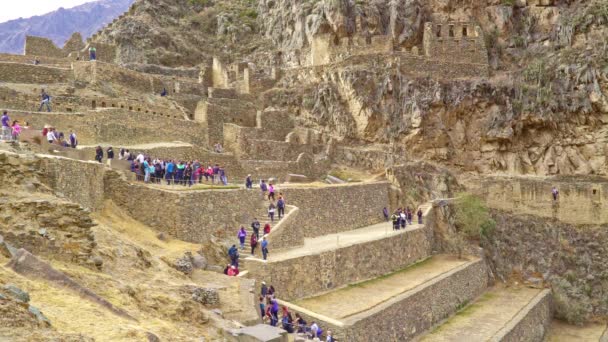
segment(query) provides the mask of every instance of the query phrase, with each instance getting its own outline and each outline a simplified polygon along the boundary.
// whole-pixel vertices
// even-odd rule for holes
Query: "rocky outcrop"
[[[504,280],[513,277],[540,288],[546,284],[552,288],[554,294],[556,315],[561,318],[573,323],[581,323],[593,318],[608,316],[608,307],[606,302],[608,283],[608,236],[605,226],[584,226],[578,227],[557,221],[528,215],[515,216],[494,209],[491,214],[497,223],[495,231],[483,244],[487,257],[498,277]]]

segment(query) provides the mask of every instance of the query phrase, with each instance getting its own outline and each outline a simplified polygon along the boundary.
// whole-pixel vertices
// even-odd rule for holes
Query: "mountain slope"
[[[80,32],[85,38],[91,35],[128,9],[134,0],[100,0],[67,9],[62,8],[41,16],[36,16],[29,18],[12,20],[4,23],[0,23],[0,52],[9,53],[22,53],[24,48],[25,38],[26,35],[31,35],[49,38],[54,41],[57,46],[62,47],[66,40],[75,32]]]

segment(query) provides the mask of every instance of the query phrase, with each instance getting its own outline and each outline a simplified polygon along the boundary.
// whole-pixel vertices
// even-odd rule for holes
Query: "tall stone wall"
[[[589,179],[568,178],[540,179],[510,178],[490,178],[483,180],[478,190],[490,207],[513,212],[549,218],[556,218],[564,222],[574,224],[608,224],[608,182],[604,181],[595,182]],[[559,191],[559,201],[553,201],[551,190],[554,185]]]
[[[339,38],[331,34],[324,34],[314,37],[311,46],[311,58],[313,66],[328,64],[344,60],[348,57],[357,55],[378,54],[389,53],[393,51],[393,44],[392,39],[388,36],[381,35],[368,37],[358,36],[343,38]]]
[[[292,300],[317,294],[349,284],[373,278],[399,270],[417,261],[429,257],[432,251],[429,232],[430,228],[419,228],[406,233],[394,234],[375,240],[318,253],[285,260],[264,262],[251,260],[247,260],[245,267],[255,279],[273,285],[282,300]],[[272,245],[270,251],[272,258]]]
[[[58,58],[62,58],[68,55],[61,49],[56,46],[50,39],[46,38],[31,36],[26,36],[25,43],[25,49],[24,54],[30,56],[41,56]]]
[[[259,209],[259,193],[245,190],[227,190],[193,191],[186,192],[178,191],[166,191],[150,188],[142,184],[132,184],[121,178],[118,173],[107,173],[105,185],[106,196],[132,216],[147,225],[180,240],[196,243],[202,243],[209,240],[212,234],[221,237],[235,237],[239,225],[252,213]]]
[[[224,141],[223,132],[225,123],[231,123],[246,127],[256,127],[256,111],[252,104],[235,100],[216,98],[210,98],[200,102],[195,112],[195,120],[202,123],[208,129],[208,145],[213,145]]]
[[[41,164],[40,170],[45,175],[44,180],[47,184],[50,187],[73,202],[92,210],[96,210],[102,208],[104,197],[104,166],[94,162],[85,162],[64,158],[58,157],[56,158],[43,158]]]
[[[443,23],[426,23],[424,29],[423,46],[425,56],[444,62],[455,63],[488,64],[488,57],[482,30],[478,25],[468,22],[447,22]]]
[[[0,78],[3,82],[14,83],[41,84],[46,84],[65,83],[69,81],[71,77],[71,72],[69,69],[45,66],[41,65],[26,64],[7,62],[0,62]]]
[[[279,189],[284,195],[288,204],[300,207],[300,217],[306,218],[300,222],[305,237],[315,237],[360,228],[382,222],[383,218],[382,209],[388,207],[389,195],[388,197],[389,184],[384,182],[366,183],[354,185],[342,185],[317,188],[295,188]]]

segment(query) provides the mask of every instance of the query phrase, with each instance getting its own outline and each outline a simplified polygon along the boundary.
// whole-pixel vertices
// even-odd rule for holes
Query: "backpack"
[[[277,202],[278,209],[279,208],[283,208],[284,206],[284,201],[283,199],[279,199]]]

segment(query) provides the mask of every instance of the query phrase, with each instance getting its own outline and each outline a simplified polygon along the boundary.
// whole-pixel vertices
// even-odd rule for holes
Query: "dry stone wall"
[[[297,188],[279,189],[284,195],[288,204],[300,207],[300,217],[305,218],[300,221],[304,237],[315,237],[360,228],[382,222],[383,218],[382,209],[388,206],[389,194],[389,184],[385,182],[365,183],[354,185],[343,185],[318,188]]]
[[[32,127],[40,128],[50,123],[60,131],[66,133],[71,129],[75,130],[82,145],[88,144],[111,143],[115,145],[131,145],[141,143],[154,143],[179,140],[201,146],[206,139],[206,131],[202,124],[196,122],[160,117],[153,117],[142,112],[130,112],[120,109],[109,109],[101,111],[92,111],[84,114],[48,113],[44,112],[31,114],[21,112],[13,113],[12,117],[23,122],[28,121]]]
[[[68,198],[73,202],[93,210],[102,208],[104,197],[104,166],[94,162],[83,162],[65,158],[58,157],[56,158],[43,158],[40,167],[41,172],[45,175],[44,180],[46,184],[62,197]]]
[[[50,39],[46,38],[31,36],[26,36],[25,43],[25,49],[24,54],[31,56],[42,56],[58,58],[62,58],[68,55],[61,49],[56,46]]]
[[[132,184],[121,178],[119,174],[114,172],[107,172],[105,187],[106,196],[136,219],[153,228],[166,233],[175,238],[194,243],[202,243],[209,240],[212,234],[221,237],[235,237],[239,225],[244,221],[245,215],[255,212],[258,208],[259,193],[245,190],[180,191],[166,191],[150,188],[142,184]]]
[[[63,68],[51,67],[40,65],[26,64],[7,62],[0,62],[0,81],[11,83],[44,84],[67,83],[71,77],[71,70]]]
[[[264,262],[248,260],[245,267],[255,279],[263,280],[275,287],[280,298],[288,301],[313,295],[349,284],[380,276],[403,268],[430,255],[432,251],[431,234],[431,229],[422,227],[403,234],[392,234],[376,240],[323,252],[285,260]],[[272,259],[272,246],[269,245],[270,253]]]
[[[595,182],[591,179],[567,178],[541,179],[509,178],[491,178],[483,181],[480,191],[489,206],[498,209],[550,218],[556,218],[564,222],[574,224],[603,224],[608,223],[608,182],[604,181]],[[552,189],[554,185],[559,191],[559,201],[552,201]]]

